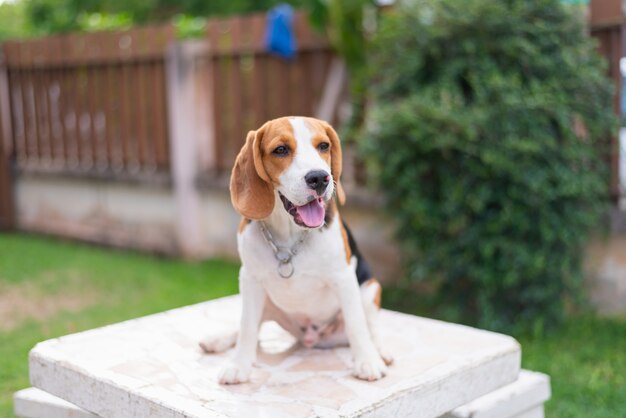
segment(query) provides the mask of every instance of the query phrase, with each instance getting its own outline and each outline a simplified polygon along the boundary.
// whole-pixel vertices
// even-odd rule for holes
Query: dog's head
[[[285,117],[266,122],[259,130],[249,132],[245,143],[236,159],[230,182],[231,199],[234,207],[245,218],[259,220],[267,218],[272,212],[276,204],[280,204],[293,218],[294,222],[302,227],[315,228],[322,226],[324,222],[326,204],[336,192],[340,204],[344,204],[345,196],[339,180],[342,168],[342,157],[339,139],[334,129],[326,122],[312,118],[296,117]],[[276,194],[281,201],[276,201]]]

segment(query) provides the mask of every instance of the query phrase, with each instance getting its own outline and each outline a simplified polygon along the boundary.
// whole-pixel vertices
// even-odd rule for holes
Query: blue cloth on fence
[[[287,4],[282,4],[275,7],[268,12],[266,35],[266,50],[288,59],[294,58],[296,51],[296,42],[293,27],[294,12],[291,6]]]

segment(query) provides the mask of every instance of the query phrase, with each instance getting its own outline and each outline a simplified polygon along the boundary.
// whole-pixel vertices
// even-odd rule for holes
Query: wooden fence
[[[10,229],[14,227],[14,220],[13,183],[10,160],[8,152],[11,144],[10,133],[10,120],[8,111],[2,111],[7,108],[8,96],[8,89],[6,77],[6,72],[4,64],[4,57],[0,53],[0,229]]]
[[[171,141],[168,123],[174,98],[168,96],[167,73],[168,49],[176,39],[173,28],[168,25],[116,32],[59,36],[4,44],[8,75],[12,138],[11,143],[19,169],[114,173],[124,176],[138,173],[169,170]],[[266,120],[285,115],[315,115],[323,94],[333,57],[328,42],[311,28],[306,14],[295,13],[294,28],[299,52],[292,61],[268,53],[265,48],[266,14],[258,14],[209,20],[204,48],[197,49],[191,63],[195,72],[196,98],[207,112],[204,116],[211,124],[206,140],[210,142],[211,164],[206,170],[224,172],[230,168],[248,130],[259,127]]]
[[[616,115],[621,115],[622,85],[622,78],[620,68],[620,60],[626,56],[626,23],[621,0],[593,0],[590,5],[590,33],[598,42],[598,50],[608,63],[607,74],[611,79],[615,87],[614,104],[614,111]],[[612,199],[617,200],[625,192],[620,190],[619,173],[619,144],[617,133],[609,141],[610,152],[606,159],[611,168],[610,189]]]
[[[18,42],[7,42],[3,46],[8,71],[9,95],[12,130],[12,143],[18,168],[88,172],[130,173],[167,169],[169,162],[167,115],[165,88],[165,50],[174,39],[174,29],[170,26],[143,28],[122,32],[70,35]]]
[[[7,76],[5,56],[0,49],[0,230],[12,229],[15,225],[13,189],[13,183],[10,152],[12,145],[12,139],[10,123],[9,98],[9,90]]]
[[[297,41],[298,56],[289,61],[266,52],[265,45],[266,15],[259,14],[210,21],[208,27],[209,53],[211,62],[213,118],[215,141],[216,168],[220,170],[229,169],[249,130],[257,128],[267,120],[286,115],[316,115],[330,70],[333,54],[327,41],[309,26],[307,14],[295,13],[294,30]]]
[[[615,23],[610,25],[596,26],[591,28],[591,33],[599,42],[599,51],[606,59],[608,63],[608,75],[612,80],[615,86],[614,105],[614,111],[617,115],[621,115],[621,92],[622,78],[620,70],[620,60],[624,55],[624,23]],[[617,135],[617,131],[614,136],[609,139],[609,155],[606,157],[611,169],[610,188],[611,195],[613,199],[618,199],[621,194],[619,180],[619,153]]]

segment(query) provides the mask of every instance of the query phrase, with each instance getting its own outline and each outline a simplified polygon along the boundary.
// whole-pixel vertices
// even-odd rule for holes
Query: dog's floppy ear
[[[327,123],[323,122],[324,129],[331,142],[331,170],[333,178],[336,183],[336,193],[338,200],[341,205],[345,204],[345,194],[340,179],[342,168],[342,154],[340,140],[335,130]]]
[[[246,218],[254,220],[260,220],[268,217],[271,213],[274,207],[274,195],[273,186],[269,183],[269,179],[262,162],[261,157],[261,149],[260,147],[264,132],[264,126],[256,131],[250,131],[247,136],[246,142],[237,156],[232,172],[230,183],[231,200],[234,207],[240,214]]]

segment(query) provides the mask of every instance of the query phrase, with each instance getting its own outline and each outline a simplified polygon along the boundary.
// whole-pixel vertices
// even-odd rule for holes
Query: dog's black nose
[[[327,188],[330,181],[330,175],[326,171],[320,170],[311,171],[305,175],[305,181],[309,188],[315,190],[320,197]]]

